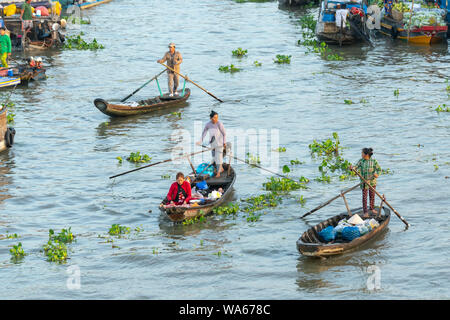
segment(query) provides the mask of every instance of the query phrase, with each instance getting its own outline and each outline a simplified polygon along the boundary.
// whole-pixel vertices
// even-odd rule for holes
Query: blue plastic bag
[[[328,227],[323,229],[318,233],[320,240],[321,240],[326,243],[335,240],[336,234],[336,233],[333,227],[332,226],[328,226]]]
[[[360,237],[360,232],[358,228],[359,227],[345,227],[342,231],[342,239],[346,241],[351,241],[359,237]]]
[[[205,170],[205,168],[210,164],[208,163],[202,163],[197,167],[196,172],[198,174],[202,173],[203,174],[208,175],[212,177],[214,174],[214,167],[215,166],[211,165]]]

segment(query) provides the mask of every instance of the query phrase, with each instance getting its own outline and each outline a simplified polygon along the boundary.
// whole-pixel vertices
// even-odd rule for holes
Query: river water
[[[316,8],[292,11],[279,8],[277,2],[255,3],[191,0],[187,8],[185,1],[116,0],[85,12],[93,23],[81,27],[87,40],[95,38],[106,48],[98,51],[54,51],[43,56],[48,68],[46,81],[15,89],[11,99],[14,103],[16,137],[14,147],[0,155],[0,235],[18,233],[20,239],[0,239],[0,299],[372,299],[450,299],[448,262],[450,166],[450,113],[433,111],[438,105],[450,104],[445,79],[450,76],[450,57],[448,45],[414,46],[377,37],[374,49],[364,44],[331,49],[344,57],[344,61],[327,61],[296,43],[302,37],[298,19],[306,13],[318,13]],[[312,179],[307,190],[291,192],[294,197],[302,196],[307,200],[303,208],[294,198],[287,197],[277,208],[264,211],[258,222],[248,222],[241,214],[236,219],[211,216],[206,222],[188,226],[173,225],[161,217],[157,208],[178,171],[189,172],[189,163],[159,165],[111,180],[109,176],[136,167],[126,161],[121,165],[116,158],[137,151],[150,155],[153,162],[171,158],[172,149],[180,142],[172,134],[180,129],[193,145],[212,108],[217,111],[226,128],[278,134],[279,145],[287,149],[277,154],[280,168],[294,158],[303,161],[289,175]],[[345,158],[356,163],[362,147],[372,147],[381,166],[393,172],[380,178],[378,188],[411,225],[409,229],[393,214],[387,232],[360,250],[325,260],[303,257],[296,249],[296,240],[309,226],[345,210],[341,199],[302,220],[299,216],[356,182],[333,179],[331,183],[317,182],[319,163],[311,158],[308,146],[314,139],[325,140],[334,132],[338,132]],[[123,119],[112,119],[98,111],[92,103],[95,98],[120,100],[162,69],[155,61],[163,56],[169,42],[175,42],[184,58],[181,71],[226,102],[221,104],[194,86],[188,103],[165,112]],[[69,245],[69,259],[65,265],[48,262],[42,251],[50,228],[57,230],[71,226],[77,241]],[[270,176],[241,163],[234,163],[237,174],[233,197],[237,200],[264,193],[262,184]],[[113,223],[132,228],[130,234],[111,243],[104,238]],[[11,262],[9,248],[20,241],[27,255],[17,263]],[[157,86],[153,83],[137,93],[137,99],[158,95]],[[242,72],[231,74],[218,72],[218,66],[230,64],[243,68]],[[293,55],[289,65],[278,65],[272,61],[277,54]],[[360,207],[360,191],[347,196],[351,207]],[[232,58],[231,51],[239,47],[249,50],[246,58]],[[81,287],[71,286],[78,273]],[[200,164],[202,157],[193,157],[194,164]],[[252,66],[255,60],[263,64],[259,67]],[[166,89],[165,76],[160,83]],[[181,112],[180,117],[169,112]]]

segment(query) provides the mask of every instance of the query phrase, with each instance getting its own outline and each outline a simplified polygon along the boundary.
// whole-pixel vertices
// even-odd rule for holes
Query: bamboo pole
[[[347,211],[350,217],[351,215],[352,217],[352,214],[347,201],[343,193],[341,193],[341,197],[342,197],[346,207]]]
[[[212,148],[208,148],[210,149],[203,150],[198,152],[196,152],[189,154],[183,155],[179,157],[173,159],[169,159],[151,164],[138,168],[128,171],[109,177],[109,179],[112,179],[117,177],[120,176],[146,168],[160,164],[165,163],[176,160],[183,159],[181,158],[192,156],[198,154],[203,153],[207,151],[212,150]]]
[[[176,71],[172,68],[163,63],[159,62],[160,64],[164,66],[168,69],[180,76],[186,80],[190,82],[199,88],[204,91],[211,96],[220,102],[224,102],[222,100],[218,98],[208,91],[188,78],[188,77],[181,74]]]
[[[365,184],[367,184],[372,191],[375,192],[376,195],[382,199],[383,199],[383,195],[382,197],[375,188],[374,188],[363,178],[359,172],[353,168],[352,167],[352,171],[354,171],[361,179]],[[385,199],[384,202],[389,208],[393,210],[393,211],[407,227],[407,228],[411,225],[392,207]]]
[[[303,218],[324,207],[340,197],[344,194],[345,194],[355,189],[360,186],[360,183],[358,183],[358,184],[348,189],[341,191],[341,193],[340,194],[325,202],[320,205],[312,210],[303,215],[301,218]]]
[[[410,16],[408,30],[407,41],[409,42],[410,35],[410,31],[412,19],[413,11],[414,4],[414,0],[412,0],[412,3],[410,11]]]

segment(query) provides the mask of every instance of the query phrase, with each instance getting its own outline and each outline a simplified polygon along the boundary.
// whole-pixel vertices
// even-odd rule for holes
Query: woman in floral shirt
[[[352,169],[358,170],[363,178],[375,189],[377,183],[377,179],[381,173],[381,168],[376,159],[372,158],[373,152],[373,148],[364,148],[361,155],[362,157]],[[372,213],[377,213],[374,208],[375,202],[375,192],[370,189],[368,185],[361,180],[361,186],[363,197],[363,207],[364,215],[367,216],[368,215],[367,204],[367,196],[369,192],[370,204],[370,209]]]

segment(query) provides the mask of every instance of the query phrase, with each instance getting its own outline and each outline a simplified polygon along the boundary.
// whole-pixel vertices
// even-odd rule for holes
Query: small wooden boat
[[[14,77],[0,77],[0,88],[3,87],[7,87],[17,85],[21,83],[20,77],[16,77],[12,76]]]
[[[87,9],[103,4],[111,2],[113,0],[86,0],[81,3],[68,5],[67,8],[69,8],[76,5],[77,6],[82,10]],[[63,7],[64,9],[64,6]]]
[[[380,225],[376,228],[364,235],[355,239],[350,242],[339,242],[339,240],[329,243],[320,242],[318,233],[323,229],[329,226],[335,227],[340,220],[349,218],[349,214],[346,212],[330,218],[305,231],[301,237],[297,241],[297,248],[300,253],[306,256],[319,257],[325,257],[335,255],[354,250],[369,241],[377,237],[386,228],[389,223],[391,214],[388,208],[383,207],[384,214],[379,215],[371,215],[371,217],[378,221]],[[352,210],[352,214],[358,213],[362,217],[362,208]]]
[[[317,20],[315,32],[317,39],[328,44],[337,44],[341,45],[346,44],[351,44],[361,40],[364,40],[370,42],[365,22],[366,18],[364,11],[362,9],[362,4],[358,3],[347,3],[349,2],[339,0],[331,2],[326,1],[322,1],[320,5],[318,20]],[[341,5],[345,4],[348,11],[348,20],[350,27],[343,26],[339,28],[336,24],[336,8],[337,4]]]
[[[21,65],[17,66],[12,66],[8,68],[0,68],[0,77],[6,77],[8,73],[8,69],[13,71],[13,77],[19,77],[21,81],[21,83],[25,83],[34,80],[41,80],[46,79],[46,69],[44,68],[36,68],[30,67],[26,65]]]
[[[389,36],[393,39],[398,39],[405,40],[412,43],[421,44],[430,44],[439,43],[445,41],[447,37],[448,26],[425,26],[418,28],[411,28],[409,31],[409,38],[408,35],[408,29],[404,27],[403,21],[397,21],[387,15],[382,18],[380,23],[381,27],[380,32],[385,35]]]
[[[146,113],[170,107],[186,101],[190,95],[190,89],[186,88],[184,95],[181,94],[171,97],[167,94],[150,99],[146,100],[142,100],[136,103],[132,104],[119,104],[109,103],[102,99],[95,99],[94,102],[95,107],[105,114],[114,117],[121,117],[134,115]]]
[[[211,177],[206,181],[210,191],[217,190],[221,187],[224,191],[221,197],[214,201],[193,207],[184,207],[180,206],[172,207],[164,207],[162,203],[159,208],[172,222],[181,222],[187,219],[192,219],[201,216],[205,216],[211,213],[213,209],[220,206],[230,198],[233,186],[236,179],[236,175],[234,170],[231,166],[228,176],[228,168],[229,164],[224,163],[223,166],[224,171],[219,178]]]

